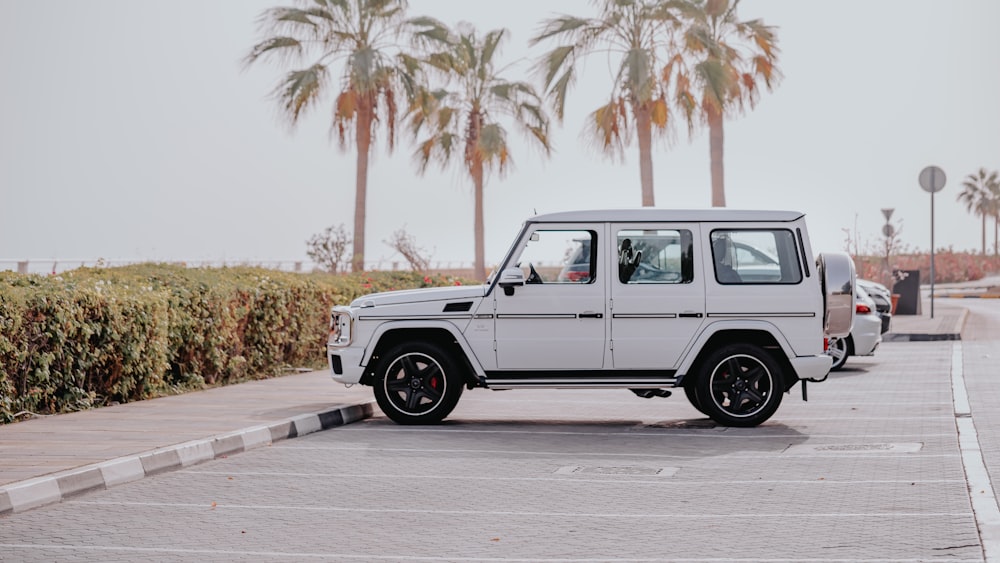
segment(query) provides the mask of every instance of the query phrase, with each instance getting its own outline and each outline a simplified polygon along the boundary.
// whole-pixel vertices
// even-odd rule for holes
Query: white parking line
[[[319,451],[355,451],[369,453],[394,452],[424,454],[492,454],[561,457],[587,457],[681,459],[702,459],[704,454],[688,455],[673,455],[630,452],[615,453],[601,452],[570,452],[511,450],[491,450],[454,448],[442,449],[418,448],[394,448],[359,446],[355,447],[345,446],[290,446],[285,447],[290,450]],[[911,459],[924,458],[944,458],[959,457],[960,454],[945,453],[941,454],[923,454],[907,453],[899,454],[878,452],[853,454],[859,456],[885,458],[904,457]],[[841,453],[794,454],[780,453],[782,459],[795,458],[846,458],[851,456]],[[765,455],[743,454],[725,454],[717,457],[728,459],[774,459],[776,453]]]
[[[485,476],[416,474],[412,473],[400,474],[382,474],[362,473],[354,474],[338,472],[324,473],[309,472],[305,473],[234,471],[207,471],[192,469],[179,472],[186,474],[234,477],[269,477],[324,478],[343,479],[354,478],[367,480],[382,479],[390,480],[405,479],[461,481],[553,481],[569,483],[591,483],[632,485],[643,484],[691,486],[700,487],[706,485],[825,485],[848,485],[852,486],[864,484],[895,485],[954,484],[965,483],[964,479],[938,479],[864,480],[811,479],[807,480],[734,480],[730,479],[717,481],[707,480],[665,480],[661,477],[653,481],[626,475],[610,475],[602,479],[535,477],[501,477]]]
[[[369,554],[328,552],[324,553],[273,551],[188,549],[174,548],[141,548],[137,547],[47,544],[0,544],[0,548],[8,550],[18,549],[35,551],[42,550],[107,553],[112,552],[143,554],[201,555],[208,556],[238,556],[254,558],[279,558],[288,560],[305,559],[330,559],[339,560],[356,559],[378,561],[455,561],[455,556],[377,555]],[[498,558],[488,557],[463,557],[462,561],[489,563],[602,563],[619,559],[616,558],[532,558],[528,559],[509,557]],[[863,559],[805,558],[785,559],[769,558],[765,560],[774,563],[917,563],[925,559],[889,559],[881,558]],[[751,563],[762,561],[758,558],[748,559],[721,558],[682,558],[670,557],[669,561],[680,563]],[[630,557],[626,560],[638,563],[662,562],[665,558],[640,558]],[[980,562],[980,559],[948,559],[949,562],[958,563]]]
[[[780,520],[791,519],[796,520],[822,518],[959,518],[968,517],[968,512],[851,512],[837,513],[809,512],[749,513],[744,511],[732,513],[719,512],[711,513],[623,513],[523,511],[416,509],[394,508],[367,508],[355,506],[335,507],[331,506],[269,505],[214,503],[210,506],[206,503],[128,502],[96,501],[68,501],[73,504],[95,506],[185,508],[201,510],[209,508],[213,510],[245,510],[260,511],[264,510],[308,512],[402,514],[425,514],[467,516],[539,517],[573,519],[577,518],[655,520],[686,518],[691,519],[755,519],[766,518]]]
[[[959,443],[968,486],[971,504],[975,515],[986,561],[1000,561],[1000,513],[991,480],[983,458],[964,379],[964,369],[963,350],[961,342],[955,342],[953,346],[952,363],[952,385],[954,400],[954,412],[959,439]]]
[[[376,428],[372,427],[353,429],[353,431],[388,433],[416,433],[424,435],[449,434],[489,434],[603,436],[666,438],[675,438],[710,437],[714,440],[719,439],[736,439],[740,440],[755,439],[801,439],[803,434],[763,434],[733,431],[733,428],[708,428],[700,432],[691,432],[690,428],[681,433],[668,428],[649,427],[655,422],[647,422],[639,426],[645,430],[628,430],[637,426],[623,427],[623,431],[615,432],[559,431],[474,429],[450,428]],[[935,434],[924,433],[902,434],[898,433],[886,434],[865,434],[866,439],[883,438],[926,438],[930,437],[949,438],[954,437],[954,432],[933,433]],[[856,440],[858,436],[851,434],[809,434],[810,439],[822,438],[827,439],[831,438]]]

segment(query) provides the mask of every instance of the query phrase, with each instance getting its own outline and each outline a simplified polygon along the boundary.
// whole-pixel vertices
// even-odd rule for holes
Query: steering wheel
[[[542,278],[537,272],[533,266],[533,264],[529,263],[529,275],[525,282],[527,284],[542,284],[543,282]]]

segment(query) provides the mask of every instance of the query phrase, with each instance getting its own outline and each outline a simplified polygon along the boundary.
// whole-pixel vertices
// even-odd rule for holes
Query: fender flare
[[[377,327],[372,334],[362,356],[361,365],[367,367],[377,345],[385,334],[393,330],[406,329],[439,329],[447,331],[454,338],[469,364],[477,377],[485,377],[485,371],[463,334],[452,322],[444,320],[399,320],[384,322]]]
[[[736,330],[765,332],[772,336],[781,348],[787,358],[794,358],[795,354],[791,346],[781,331],[772,323],[764,321],[739,319],[741,320],[723,320],[711,322],[702,328],[698,335],[688,347],[677,371],[678,374],[686,375],[711,338],[720,332]]]

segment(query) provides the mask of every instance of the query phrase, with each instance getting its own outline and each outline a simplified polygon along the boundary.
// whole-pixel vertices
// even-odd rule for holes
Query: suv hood
[[[485,284],[475,286],[458,286],[434,288],[426,288],[369,294],[356,299],[351,303],[351,307],[373,306],[377,307],[381,306],[425,302],[462,299],[482,298],[485,294],[487,288]]]

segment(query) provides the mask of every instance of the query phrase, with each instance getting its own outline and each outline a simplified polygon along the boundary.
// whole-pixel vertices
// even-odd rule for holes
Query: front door
[[[660,223],[653,225],[622,224],[612,225],[610,241],[618,258],[618,266],[609,284],[612,301],[611,348],[614,369],[676,369],[682,354],[705,320],[704,282],[698,257],[699,224],[666,224]]]
[[[607,327],[605,257],[602,248],[606,229],[605,225],[538,225],[524,234],[520,255],[512,260],[525,274],[526,283],[508,295],[498,287],[494,289],[497,364],[500,370],[586,370],[603,368],[605,351],[607,347]]]

